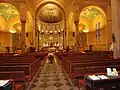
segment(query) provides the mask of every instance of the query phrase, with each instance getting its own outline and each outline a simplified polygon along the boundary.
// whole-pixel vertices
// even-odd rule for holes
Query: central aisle
[[[38,74],[33,82],[32,86],[31,84],[30,90],[73,90],[72,86],[69,81],[67,77],[61,68],[61,66],[59,65],[57,60],[56,59],[55,57],[54,60],[52,64],[48,62],[50,61],[47,59],[45,64],[44,65],[41,69],[41,70]]]

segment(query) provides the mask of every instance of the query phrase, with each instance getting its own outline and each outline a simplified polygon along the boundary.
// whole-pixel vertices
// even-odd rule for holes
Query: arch
[[[31,28],[32,27],[32,16],[31,14],[30,11],[27,11],[27,18],[26,18],[26,32],[32,32],[32,28]],[[12,25],[16,31],[20,32],[21,29],[21,22],[19,21],[19,17],[16,17],[16,19],[13,18],[13,20],[9,20],[9,23],[11,23]],[[12,21],[14,21],[15,23],[12,23]],[[16,21],[16,22],[15,21]],[[9,24],[8,25],[9,25]]]
[[[83,24],[85,27],[82,29],[89,29],[89,31],[95,31],[96,29],[96,25],[99,21],[100,25],[100,29],[102,29],[107,23],[107,17],[105,13],[102,8],[98,7],[98,6],[97,6],[92,5],[88,6],[82,9],[82,10],[79,16],[79,25]]]
[[[57,1],[40,1],[40,3],[36,6],[34,14],[36,15],[34,15],[35,17],[36,18],[39,12],[39,9],[45,5],[48,4],[53,4],[57,6],[59,9],[60,7],[60,9],[63,13],[65,19],[66,17],[66,12],[64,7]]]
[[[1,31],[8,32],[9,32],[11,28],[15,28],[12,26],[15,26],[13,25],[19,22],[20,22],[20,17],[19,12],[15,6],[11,4],[7,3],[0,3],[0,14],[1,18],[4,18],[0,20],[3,20],[1,21],[6,23],[4,24],[3,22],[4,26],[3,24],[2,29]],[[2,25],[2,24],[1,23],[1,25]],[[0,27],[1,27],[1,26],[0,25]]]
[[[20,17],[18,16],[11,18],[6,22],[6,27],[8,30],[15,27],[13,26],[18,23],[20,23]]]

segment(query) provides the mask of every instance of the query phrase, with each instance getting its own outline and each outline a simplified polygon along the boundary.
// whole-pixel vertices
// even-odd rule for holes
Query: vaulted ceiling
[[[40,2],[48,1],[59,2],[64,8],[66,12],[67,16],[67,18],[66,16],[67,19],[70,14],[72,10],[73,11],[75,10],[71,8],[73,8],[73,4],[79,5],[79,7],[81,10],[88,5],[90,5],[94,3],[96,5],[101,6],[101,5],[103,6],[110,5],[111,0],[0,0],[0,3],[2,2],[15,3],[13,4],[17,7],[15,9],[14,6],[9,5],[11,7],[8,7],[8,5],[4,5],[1,4],[0,7],[0,29],[2,30],[4,30],[2,29],[6,27],[6,22],[9,23],[11,23],[13,24],[11,25],[8,25],[9,30],[11,27],[12,26],[17,29],[18,27],[20,30],[19,18],[19,14],[17,10],[18,9],[19,11],[19,7],[18,4],[24,2],[26,2],[28,7],[28,10],[32,13],[30,14],[34,15],[34,12],[37,6]],[[38,11],[40,11],[39,18],[41,21],[48,22],[58,22],[64,18],[61,17],[63,17],[61,12],[59,8],[55,5],[45,5]],[[80,16],[81,20],[80,18],[80,24],[82,27],[85,26],[88,28],[94,29],[95,25],[96,24],[91,25],[90,23],[92,22],[93,24],[98,18],[102,18],[101,17],[100,15],[104,15],[100,10],[94,8],[90,8],[89,10],[90,12],[87,11],[87,9],[84,9],[81,14]],[[101,19],[101,22],[103,22],[104,16],[103,17],[103,19]],[[14,23],[13,23],[12,22],[15,20],[18,20]],[[101,27],[105,26],[101,24]],[[53,14],[53,10],[55,11]],[[96,19],[94,18],[97,17]],[[14,20],[12,19],[14,18]],[[3,8],[5,9],[2,9]],[[87,24],[84,24],[85,23]]]
[[[107,4],[105,5],[110,5],[111,1],[112,0],[0,0],[0,2],[6,2],[13,3],[11,2],[17,3],[26,2],[28,4],[29,8],[29,9],[34,10],[37,4],[43,1],[58,1],[59,2],[66,8],[72,3],[81,4],[81,6],[87,3],[88,4],[94,4],[92,3],[101,4],[105,4],[103,5]]]
[[[19,18],[19,13],[17,9],[15,8],[17,7],[12,6],[14,5],[4,3],[0,3],[0,30],[4,31],[8,29],[9,31],[13,25],[19,22],[20,21],[18,21],[20,17]]]
[[[12,6],[14,5],[3,3],[1,3],[0,6],[0,16],[2,16],[5,20],[6,21],[10,19],[11,18],[18,16],[19,14],[18,9],[17,11],[16,7]]]
[[[88,6],[84,8],[80,14],[79,20],[80,19],[79,21],[80,29],[85,30],[89,29],[87,30],[91,31],[95,31],[97,27],[95,26],[99,23],[100,23],[99,28],[100,29],[104,27],[107,23],[107,18],[105,12],[100,8],[96,6]]]

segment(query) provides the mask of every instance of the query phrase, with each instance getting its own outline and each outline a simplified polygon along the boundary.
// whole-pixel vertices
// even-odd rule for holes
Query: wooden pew
[[[81,85],[84,87],[85,87],[85,77],[88,75],[101,75],[99,74],[106,75],[107,74],[107,70],[106,70],[108,66],[95,66],[91,67],[81,68],[77,68],[74,70],[78,73],[74,75],[78,75],[76,76],[78,77],[79,74],[80,76],[79,77],[83,77],[83,79],[77,78],[78,79],[78,84],[79,90]],[[113,65],[115,66],[110,66],[117,69],[118,73],[120,73],[120,65]],[[74,76],[74,78],[75,78],[75,77]]]
[[[87,59],[89,60],[78,60],[70,61],[66,61],[66,63],[62,64],[64,65],[64,70],[65,68],[66,72],[70,74],[71,77],[74,71],[74,68],[77,68],[89,66],[95,66],[99,65],[97,66],[107,65],[105,66],[112,65],[116,65],[120,63],[120,60],[118,59],[95,59],[91,60]],[[65,61],[64,61],[64,62],[65,62]]]
[[[41,60],[37,59],[33,56],[3,56],[5,57],[0,57],[0,70],[5,71],[3,70],[8,70],[6,71],[10,70],[5,67],[9,67],[13,69],[9,69],[12,71],[13,70],[17,71],[15,70],[20,70],[18,69],[17,68],[18,65],[18,68],[20,68],[20,65],[22,70],[25,69],[24,72],[25,70],[25,74],[30,76],[30,78],[29,78],[30,80],[39,68],[41,65]],[[16,67],[16,68],[16,69],[13,68]]]
[[[38,60],[34,61],[35,62],[28,64],[30,63],[26,64],[28,63],[24,63],[20,64],[22,63],[17,63],[16,65],[12,63],[13,64],[9,63],[11,64],[6,63],[8,64],[6,65],[3,64],[1,67],[0,65],[0,69],[1,73],[3,71],[24,71],[25,72],[25,76],[26,74],[29,78],[29,80],[31,80],[35,74],[36,72],[39,68],[41,64],[41,61],[39,60]]]
[[[11,81],[12,79],[12,90],[25,90],[25,89],[28,85],[29,82],[27,82],[24,71],[12,71],[8,72],[0,72],[0,79],[3,80],[9,79]]]
[[[65,67],[66,72],[72,74],[70,75],[75,77],[78,76],[83,76],[88,73],[88,74],[97,73],[102,72],[100,73],[105,73],[105,67],[111,65],[111,66],[118,65],[119,68],[120,66],[119,67],[120,60],[114,60],[112,56],[111,58],[108,54],[108,51],[107,53],[105,52],[91,52],[93,53],[85,54],[72,54],[72,53],[68,55],[67,54],[65,58],[63,53],[63,56],[61,52],[61,56],[59,53],[58,56],[61,60],[60,60],[63,65],[64,69]],[[79,69],[79,70],[77,69],[78,67]],[[92,72],[90,71],[93,70]],[[91,68],[88,68],[89,67]],[[80,73],[77,73],[78,72]]]
[[[91,60],[92,62],[93,60],[96,61],[94,60],[99,61],[105,59],[103,60],[107,59],[105,60],[109,59],[107,60],[113,59],[103,55],[98,56],[94,55],[71,55],[69,56],[68,54],[68,57],[64,58],[61,60],[60,60],[63,65],[64,68],[66,68],[66,65],[69,66],[68,63],[69,65],[69,61],[72,62],[82,62],[86,61],[86,62]]]
[[[2,74],[0,75],[3,75],[4,74],[4,79],[7,79],[5,78],[6,76],[5,75],[6,74],[7,76],[6,71],[8,73],[9,71],[9,75],[12,76],[16,75],[15,74],[13,75],[13,72],[19,72],[23,71],[26,79],[27,77],[29,81],[30,80],[31,80],[39,68],[40,68],[41,64],[41,60],[44,59],[45,55],[41,58],[38,58],[38,59],[31,55],[27,55],[29,56],[4,56],[0,57],[0,71]],[[18,74],[22,77],[21,75],[23,74]],[[17,87],[21,85],[16,84],[19,85]],[[13,77],[8,77],[11,78]],[[38,55],[37,57],[39,57]],[[12,73],[10,73],[11,71]],[[19,88],[17,89],[19,90]],[[17,76],[18,78],[18,75]]]
[[[96,59],[90,60],[92,59],[89,59],[85,60],[77,60],[71,61],[65,60],[63,64],[62,62],[64,69],[65,67],[66,72],[69,73],[71,68],[71,67],[75,67],[71,65],[74,64],[72,65],[77,64],[75,65],[82,63],[84,64],[85,63],[89,63],[96,62],[97,63],[107,61],[105,62],[109,61],[113,61],[113,59]],[[78,66],[79,66],[80,65],[78,65]]]
[[[84,68],[90,66],[88,67],[97,66],[110,66],[119,65],[120,61],[119,58],[118,60],[114,60],[108,61],[110,60],[99,62],[93,62],[95,61],[91,62],[83,62],[79,63],[81,62],[77,63],[70,63],[70,67],[69,70],[70,74],[74,73],[74,68]]]

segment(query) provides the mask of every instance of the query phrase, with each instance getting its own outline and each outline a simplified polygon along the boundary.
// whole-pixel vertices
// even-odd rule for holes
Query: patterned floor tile
[[[37,77],[33,82],[34,83],[38,82],[39,81]]]
[[[58,82],[57,82],[53,84],[54,86],[59,87],[63,86],[63,84]]]
[[[53,81],[60,81],[60,78],[54,78]]]
[[[39,86],[39,87],[44,88],[46,88],[50,86],[49,84],[45,82],[46,83],[44,83],[40,85]]]
[[[44,78],[40,81],[45,82],[49,82],[49,79],[44,79]]]

